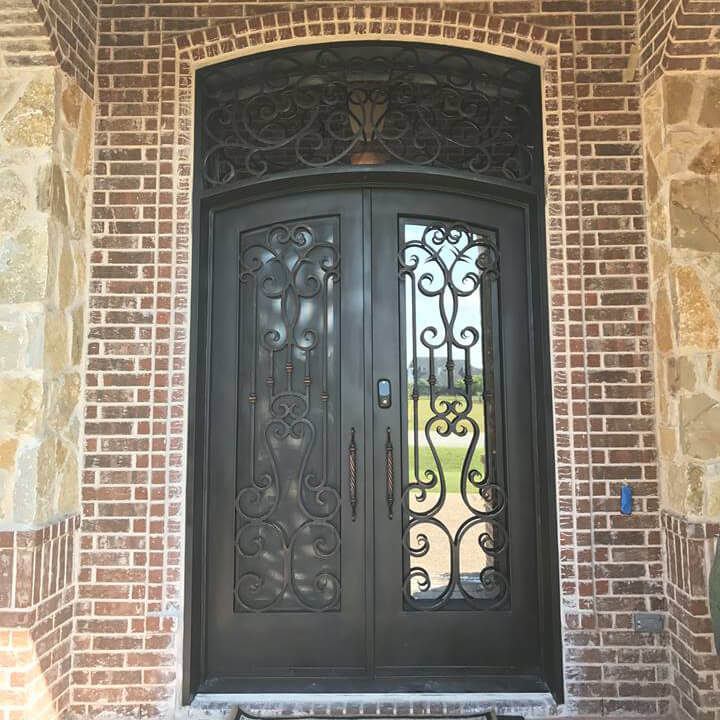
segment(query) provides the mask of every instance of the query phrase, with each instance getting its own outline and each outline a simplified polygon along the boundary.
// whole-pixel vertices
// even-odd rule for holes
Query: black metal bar
[[[394,489],[393,447],[391,436],[391,428],[387,426],[386,430],[387,436],[385,448],[386,480],[386,496],[388,508],[388,515],[389,519],[393,519]]]
[[[355,427],[351,428],[351,437],[348,454],[349,460],[349,487],[351,511],[351,517],[353,522],[357,519],[357,505],[358,501],[357,484],[357,448],[355,438]]]

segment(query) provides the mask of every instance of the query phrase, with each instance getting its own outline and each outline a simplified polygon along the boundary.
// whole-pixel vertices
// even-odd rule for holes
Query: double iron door
[[[542,690],[534,452],[527,217],[520,206],[438,192],[383,189],[342,189],[309,192],[214,210],[208,217],[206,553],[203,579],[205,690],[401,690]]]

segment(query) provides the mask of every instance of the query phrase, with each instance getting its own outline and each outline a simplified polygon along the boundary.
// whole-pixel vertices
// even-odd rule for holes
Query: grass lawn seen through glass
[[[445,439],[434,431],[431,436],[445,477],[446,489],[448,493],[459,493],[462,468],[464,460],[472,438],[472,425],[466,423],[468,434],[461,438],[454,434]],[[419,441],[419,458],[418,475],[421,480],[425,480],[425,471],[429,469],[438,474],[438,469],[430,447],[426,442],[424,429],[434,414],[430,407],[430,398],[422,395],[418,401]],[[478,425],[480,434],[470,467],[482,474],[484,470],[484,421],[482,397],[476,394],[473,398],[473,405],[470,415]],[[414,423],[412,398],[408,398],[408,440],[410,480],[414,481]],[[461,396],[439,396],[438,401],[445,400],[449,401],[458,400],[462,409],[464,401]],[[435,493],[440,491],[440,482],[428,491]],[[442,428],[442,421],[436,424]]]

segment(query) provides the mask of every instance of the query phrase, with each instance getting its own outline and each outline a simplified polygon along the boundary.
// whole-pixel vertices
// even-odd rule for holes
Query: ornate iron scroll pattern
[[[201,178],[206,189],[295,170],[354,164],[390,163],[457,170],[476,177],[495,177],[526,185],[537,181],[537,119],[532,116],[534,79],[528,70],[512,61],[488,60],[483,54],[428,48],[366,45],[364,49],[340,48],[272,53],[246,65],[245,74],[220,69],[203,84]]]
[[[253,232],[245,245],[241,237],[240,276],[247,307],[241,302],[241,322],[248,329],[240,336],[253,358],[242,388],[249,404],[247,465],[240,459],[236,492],[235,581],[235,611],[317,611],[338,610],[340,598],[340,494],[337,469],[329,457],[333,407],[329,375],[336,379],[337,371],[327,366],[336,358],[330,334],[338,331],[329,325],[336,302],[333,292],[340,278],[340,256],[336,245],[337,223],[332,217],[298,224],[279,225]],[[314,374],[320,375],[318,388]]]
[[[499,271],[499,251],[494,236],[457,223],[427,225],[423,222],[414,236],[406,231],[405,241],[399,252],[399,276],[407,303],[406,314],[412,349],[408,348],[410,405],[413,431],[409,467],[402,492],[404,569],[403,592],[407,606],[420,610],[436,610],[452,606],[487,610],[503,606],[509,598],[509,577],[507,573],[508,535],[506,525],[506,494],[496,474],[495,443],[493,357],[491,324],[485,321],[496,288]],[[464,448],[459,484],[462,511],[456,525],[450,528],[446,508],[449,500],[448,475],[438,445],[448,439]],[[483,357],[484,470],[476,469],[482,459],[480,422],[473,415],[474,400],[471,353]],[[430,417],[420,427],[419,352],[427,359]],[[461,566],[461,546],[467,541],[476,541],[482,559],[479,572],[469,572]],[[461,311],[461,303],[473,303],[480,322],[466,323],[468,316]],[[447,573],[431,570],[430,555],[441,556]],[[428,445],[433,460],[422,462],[420,445]],[[460,362],[465,366],[462,379],[456,384],[454,373]],[[460,500],[454,494],[455,515]],[[441,383],[438,376],[446,374],[447,383]],[[433,541],[442,546],[433,550]]]

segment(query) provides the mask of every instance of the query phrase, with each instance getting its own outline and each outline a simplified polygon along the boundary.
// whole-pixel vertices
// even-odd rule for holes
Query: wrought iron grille
[[[242,376],[241,391],[249,405],[247,456],[241,458],[236,491],[235,568],[235,612],[294,611],[324,611],[340,609],[340,500],[338,472],[331,449],[337,442],[335,415],[339,384],[335,346],[338,320],[335,284],[340,280],[340,256],[337,244],[337,217],[308,219],[304,223],[260,228],[241,238],[240,279],[242,284],[241,343],[251,355],[250,372]]]
[[[508,544],[506,493],[496,468],[495,353],[490,309],[496,301],[500,253],[495,234],[459,223],[405,222],[404,241],[399,253],[399,277],[405,294],[409,401],[409,472],[402,491],[404,567],[403,590],[406,607],[418,610],[503,608],[509,599]],[[428,411],[425,420],[419,408],[421,356],[427,360]],[[472,369],[474,363],[482,364],[482,388],[478,394]],[[458,451],[462,461],[454,469],[452,456],[442,450]]]
[[[372,43],[353,44],[268,53],[201,71],[199,101],[200,183],[205,189],[262,178],[291,171],[336,166],[406,165],[462,171],[473,177],[492,177],[526,185],[536,184],[543,175],[539,166],[539,120],[532,108],[538,107],[538,69],[511,60],[474,52],[451,51],[427,46],[408,46]]]

